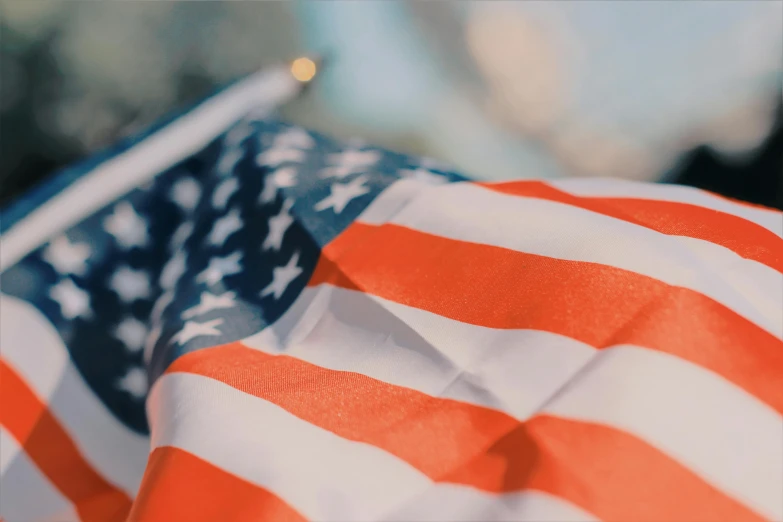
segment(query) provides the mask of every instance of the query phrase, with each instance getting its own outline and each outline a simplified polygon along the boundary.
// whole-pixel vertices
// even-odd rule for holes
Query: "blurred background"
[[[665,1],[385,2],[99,2],[72,0],[0,0],[0,205],[63,166],[142,129],[167,112],[187,104],[250,72],[304,55],[325,54],[330,58],[305,96],[283,108],[283,118],[335,137],[355,137],[403,152],[436,157],[479,179],[609,176],[690,184],[746,200],[783,209],[783,1]]]

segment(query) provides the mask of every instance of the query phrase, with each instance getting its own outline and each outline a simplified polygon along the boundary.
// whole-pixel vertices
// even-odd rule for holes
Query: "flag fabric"
[[[5,521],[214,521],[305,520],[747,521],[783,519],[783,214],[685,187],[594,179],[484,183],[471,181],[440,162],[398,154],[355,141],[342,143],[253,111],[261,84],[277,100],[291,91],[285,80],[263,77],[230,88],[122,148],[70,171],[3,214],[0,318],[0,515]]]

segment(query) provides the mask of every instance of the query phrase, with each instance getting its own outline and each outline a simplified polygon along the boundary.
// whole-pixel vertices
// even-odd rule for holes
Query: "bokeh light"
[[[309,82],[314,78],[317,72],[317,66],[315,62],[309,58],[301,57],[293,61],[291,65],[291,73],[299,82]]]

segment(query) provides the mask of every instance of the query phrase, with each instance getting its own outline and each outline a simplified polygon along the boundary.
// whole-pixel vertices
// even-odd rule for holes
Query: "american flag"
[[[0,515],[7,521],[375,521],[468,520],[657,522],[783,520],[783,215],[690,188],[599,179],[476,183],[436,161],[398,154],[357,142],[342,143],[274,119],[255,107],[260,98],[282,100],[294,89],[283,76],[268,73],[238,84],[119,148],[66,172],[4,213],[0,317]]]

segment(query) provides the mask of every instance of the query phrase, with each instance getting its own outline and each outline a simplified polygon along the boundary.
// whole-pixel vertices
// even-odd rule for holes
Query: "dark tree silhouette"
[[[747,162],[728,162],[708,146],[700,146],[685,154],[682,168],[672,181],[676,183],[706,189],[726,196],[772,207],[783,209],[783,96],[778,96],[780,102],[777,107],[773,130]]]

